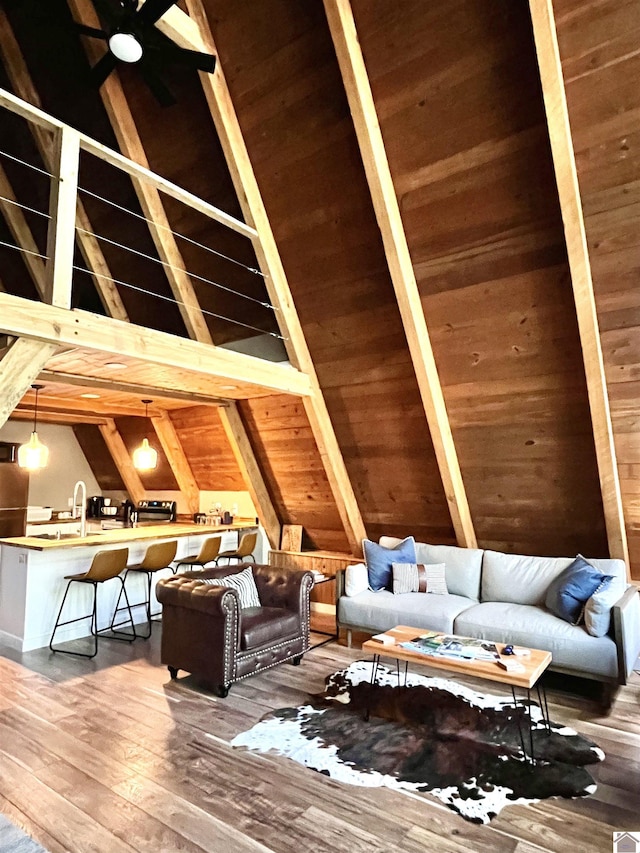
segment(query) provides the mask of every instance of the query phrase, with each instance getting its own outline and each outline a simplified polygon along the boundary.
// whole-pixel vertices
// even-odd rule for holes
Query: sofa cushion
[[[341,624],[362,628],[373,633],[383,632],[399,625],[408,625],[422,629],[432,629],[437,631],[452,632],[454,619],[460,613],[475,604],[469,599],[455,595],[426,595],[419,593],[408,593],[397,597],[388,591],[373,592],[369,590],[351,598],[341,597],[338,603],[338,617]]]
[[[385,589],[391,589],[392,581],[392,562],[403,563],[416,562],[414,537],[409,536],[393,548],[386,548],[368,539],[363,539],[363,550],[368,572],[370,589],[374,591]]]
[[[413,592],[443,595],[448,594],[445,575],[445,564],[392,563],[392,570],[393,586],[392,591],[394,595],[403,594]]]
[[[598,637],[606,635],[610,631],[611,617],[611,608],[624,594],[626,587],[625,580],[618,576],[605,576],[606,580],[601,583],[598,588],[587,601],[584,608],[584,622],[586,629],[591,636]]]
[[[569,557],[558,558],[515,555],[486,550],[483,557],[482,574],[481,601],[493,601],[508,602],[531,605],[543,605],[547,591],[552,581],[573,562],[573,558]]]
[[[242,650],[248,650],[272,643],[279,642],[289,637],[293,637],[300,633],[300,621],[299,614],[281,608],[267,607],[251,607],[242,610],[240,626],[240,646]]]
[[[427,543],[417,542],[415,546],[416,552],[416,562],[430,564],[445,563],[446,582],[449,592],[456,595],[479,601],[483,550],[466,548],[448,545],[432,545]],[[402,540],[392,537],[380,537],[379,544],[385,547],[393,547]]]
[[[571,625],[539,607],[512,603],[486,602],[474,606],[462,612],[455,618],[454,629],[455,633],[485,640],[547,650],[552,653],[552,667],[576,671],[578,675],[584,672],[607,679],[616,679],[618,674],[617,648],[613,639],[608,636],[599,638],[591,637],[583,626]]]
[[[241,608],[260,607],[260,599],[251,567],[247,567],[242,571],[222,577],[206,577],[202,579],[204,583],[211,585],[233,588],[238,592]]]
[[[545,599],[545,605],[556,616],[572,624],[578,624],[581,620],[585,603],[595,592],[606,578],[612,577],[604,575],[579,555],[570,565],[553,580],[548,588]]]
[[[344,591],[345,595],[350,597],[361,593],[369,588],[369,584],[367,567],[364,563],[360,563],[347,566],[345,572],[345,582]]]

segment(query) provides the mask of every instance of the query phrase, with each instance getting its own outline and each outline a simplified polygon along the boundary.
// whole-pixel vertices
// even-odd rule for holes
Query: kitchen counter
[[[0,539],[0,545],[39,551],[47,551],[92,546],[102,546],[118,544],[125,544],[142,541],[167,539],[198,535],[213,535],[231,531],[244,531],[257,528],[255,521],[248,520],[226,525],[208,525],[189,523],[144,524],[137,527],[112,529],[90,532],[84,538],[74,533],[61,535],[60,539],[54,538],[50,539],[33,536],[15,537]],[[74,521],[79,525],[79,519]]]
[[[74,534],[62,534],[61,538],[43,539],[36,536],[15,537],[0,539],[0,640],[20,652],[47,647],[67,583],[66,576],[86,572],[97,551],[128,547],[128,564],[140,563],[150,544],[170,539],[177,540],[176,560],[198,552],[205,539],[214,536],[221,536],[221,550],[235,550],[241,532],[258,529],[258,542],[254,553],[257,562],[266,563],[267,542],[263,530],[251,519],[238,519],[235,523],[227,525],[207,525],[179,522],[174,523],[146,524],[133,528],[118,528],[91,533],[84,537]],[[74,584],[65,603],[64,619],[83,619],[61,629],[56,635],[56,643],[89,636],[89,618],[84,618],[91,610],[91,589],[85,584]],[[101,630],[110,624],[120,586],[116,581],[108,581],[98,587],[98,626]],[[146,574],[134,573],[127,578],[127,588],[132,604],[143,600],[145,596]],[[134,608],[134,621],[141,622],[147,618],[143,607]],[[161,571],[152,576],[153,586],[159,575]]]

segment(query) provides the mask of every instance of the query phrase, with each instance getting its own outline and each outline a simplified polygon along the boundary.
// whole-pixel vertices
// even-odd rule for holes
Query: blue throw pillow
[[[558,617],[572,624],[577,624],[580,619],[584,604],[594,593],[606,576],[579,555],[550,585],[547,591],[545,603],[547,608]]]
[[[392,588],[392,563],[416,563],[415,546],[414,536],[410,536],[405,539],[394,548],[389,549],[367,539],[363,539],[363,548],[365,560],[367,567],[370,590],[377,591]]]

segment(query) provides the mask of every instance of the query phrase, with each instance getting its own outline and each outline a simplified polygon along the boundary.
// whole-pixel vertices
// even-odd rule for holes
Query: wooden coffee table
[[[528,648],[529,654],[525,656],[500,656],[505,660],[516,660],[524,666],[522,670],[510,672],[504,669],[495,661],[453,658],[444,656],[432,655],[403,648],[398,644],[411,641],[433,629],[398,626],[383,633],[393,636],[396,642],[392,645],[385,645],[372,639],[363,643],[362,649],[373,654],[372,684],[376,682],[378,666],[382,657],[396,660],[399,680],[399,661],[405,661],[405,683],[408,664],[412,663],[508,685],[511,689],[514,706],[524,703],[516,698],[515,687],[527,690],[526,706],[529,718],[530,759],[535,762],[533,747],[533,729],[530,712],[531,706],[531,689],[536,688],[544,721],[549,732],[550,728],[546,692],[539,680],[551,663],[552,655],[547,651]],[[517,717],[523,754],[526,756],[523,733]],[[505,644],[487,640],[488,643],[494,642],[499,652]],[[460,635],[448,634],[453,638]]]

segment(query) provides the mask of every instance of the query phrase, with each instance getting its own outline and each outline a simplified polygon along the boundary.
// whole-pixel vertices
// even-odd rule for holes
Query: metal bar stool
[[[255,563],[254,551],[257,543],[257,531],[243,534],[236,550],[230,551],[226,551],[219,553],[216,559],[216,566],[221,558],[225,558],[230,563],[231,559],[236,559],[240,562],[244,561],[247,557],[251,557]]]
[[[221,539],[220,535],[208,538],[204,541],[198,554],[182,558],[176,562],[176,572],[185,566],[195,566],[204,567],[207,563],[212,562],[218,557],[220,551]]]
[[[64,577],[68,582],[58,614],[49,645],[51,651],[83,657],[92,658],[98,653],[98,636],[112,630],[111,627],[98,630],[97,593],[97,585],[117,577],[120,582],[129,608],[128,598],[121,573],[126,566],[128,555],[128,548],[114,550],[99,551],[95,554],[89,569],[86,573],[78,574]],[[94,639],[94,650],[92,654],[88,654],[54,647],[53,643],[56,631],[60,627],[87,619],[91,617],[91,625],[90,632]],[[93,588],[93,601],[92,612],[84,616],[61,622],[60,619],[71,583],[91,584]],[[129,614],[133,634],[113,632],[106,636],[107,639],[114,639],[132,642],[135,637],[135,630],[130,607]]]
[[[151,597],[152,575],[156,572],[167,569],[173,572],[174,570],[171,564],[175,557],[177,546],[177,540],[155,543],[149,546],[140,564],[127,565],[123,580],[123,586],[118,597],[111,623],[112,631],[126,623],[114,623],[119,611],[127,610],[131,611],[134,608],[144,606],[146,611],[148,626],[148,631],[145,635],[141,633],[134,627],[134,636],[144,639],[150,638],[152,630]],[[144,601],[120,607],[120,604],[129,573],[146,573],[146,596]],[[160,611],[152,616],[161,615]]]

